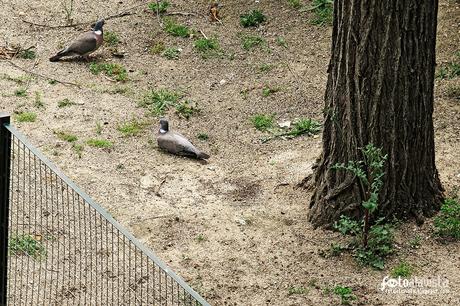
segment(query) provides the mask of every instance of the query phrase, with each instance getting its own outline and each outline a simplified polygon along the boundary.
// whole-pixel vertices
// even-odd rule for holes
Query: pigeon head
[[[97,31],[102,31],[103,26],[105,21],[103,20],[105,19],[101,19],[99,20],[95,23],[93,30],[96,32]]]
[[[167,120],[165,119],[160,119],[160,128],[159,132],[162,134],[163,134],[169,131],[169,124]]]

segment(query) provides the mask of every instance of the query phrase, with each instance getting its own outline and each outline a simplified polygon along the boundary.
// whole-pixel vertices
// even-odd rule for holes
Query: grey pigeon
[[[160,127],[157,138],[157,142],[159,147],[164,150],[170,153],[182,156],[185,156],[200,159],[207,159],[211,156],[199,150],[188,140],[184,136],[179,133],[169,130],[169,124],[167,120],[161,118],[160,123]]]
[[[102,45],[103,41],[103,31],[104,19],[102,19],[97,21],[92,31],[85,32],[78,37],[68,46],[49,59],[52,63],[53,62],[59,61],[60,58],[66,56],[86,56],[95,51]]]

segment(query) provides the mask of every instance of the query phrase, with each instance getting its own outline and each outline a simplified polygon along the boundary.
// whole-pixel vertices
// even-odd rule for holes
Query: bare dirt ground
[[[27,110],[37,114],[37,121],[29,123],[12,122],[37,146],[71,178],[187,281],[213,305],[330,305],[340,303],[338,297],[324,291],[339,284],[351,287],[358,298],[355,305],[460,305],[460,245],[455,243],[444,245],[432,238],[432,223],[429,219],[421,228],[412,223],[401,225],[397,232],[397,253],[389,259],[383,272],[360,267],[348,256],[324,258],[321,251],[328,249],[333,239],[340,239],[338,233],[312,228],[307,221],[310,193],[294,187],[307,175],[321,148],[321,137],[301,137],[291,140],[276,140],[263,144],[259,140],[264,134],[254,129],[248,118],[258,113],[275,113],[279,121],[305,117],[321,120],[330,44],[331,28],[310,25],[311,12],[302,13],[289,6],[288,1],[225,1],[222,11],[222,24],[212,24],[202,16],[176,16],[178,21],[219,40],[224,56],[204,59],[193,49],[193,39],[174,38],[162,30],[155,15],[146,10],[140,1],[76,1],[72,16],[75,23],[88,22],[128,10],[134,14],[106,21],[104,30],[117,33],[121,41],[118,49],[127,52],[123,59],[114,58],[106,46],[95,53],[99,62],[118,62],[129,70],[127,83],[115,83],[103,77],[91,74],[88,63],[77,61],[50,63],[47,58],[90,25],[61,28],[34,26],[22,20],[51,25],[65,24],[64,1],[5,0],[0,3],[0,45],[36,46],[38,60],[14,59],[17,65],[58,80],[76,83],[82,87],[51,84],[45,78],[35,77],[22,84],[11,79],[27,75],[5,61],[0,61],[1,110],[13,113]],[[180,90],[186,98],[198,103],[201,112],[187,120],[170,111],[167,116],[173,129],[178,129],[212,157],[207,165],[162,153],[153,142],[158,120],[137,104],[146,89],[166,88]],[[460,182],[460,100],[448,96],[449,87],[460,84],[458,79],[436,81],[435,116],[437,163],[447,193],[455,192]],[[378,290],[381,281],[401,259],[415,266],[415,277],[445,277],[449,279],[450,293],[441,295],[387,295]],[[458,2],[442,0],[440,4],[438,35],[438,64],[451,61],[459,45],[460,10]],[[255,8],[263,10],[269,21],[257,29],[243,29],[239,24],[239,14]],[[149,124],[139,136],[125,137],[117,130],[118,125],[134,117]],[[171,11],[207,13],[208,1],[172,1]],[[268,41],[268,48],[245,51],[241,46],[240,33],[261,35]],[[148,53],[148,49],[159,42],[183,49],[177,61]],[[57,138],[55,131],[65,131],[76,135],[84,148],[80,159],[70,144]],[[84,143],[88,138],[101,138],[113,141],[114,147],[108,150],[90,147]],[[261,87],[265,85],[281,88],[279,92],[264,98]],[[419,249],[411,248],[407,242],[418,235],[423,238]],[[57,102],[66,97],[77,104],[59,108]],[[18,97],[13,93],[20,88],[27,88],[27,97]],[[44,107],[36,108],[35,92],[41,95]],[[289,288],[306,288],[303,294],[289,294]],[[263,73],[258,68],[263,64],[274,65],[272,70]],[[209,134],[209,141],[202,141],[196,137],[199,132]],[[284,37],[288,48],[276,44],[277,37]],[[99,135],[97,131],[98,122],[103,127]]]

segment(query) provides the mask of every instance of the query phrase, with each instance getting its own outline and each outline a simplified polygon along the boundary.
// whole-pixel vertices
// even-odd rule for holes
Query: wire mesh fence
[[[7,305],[170,305],[209,305],[179,277],[175,274],[100,207],[94,202],[32,146],[27,141],[16,129],[7,124],[0,128],[5,129],[1,136],[10,138],[8,243],[7,288]]]

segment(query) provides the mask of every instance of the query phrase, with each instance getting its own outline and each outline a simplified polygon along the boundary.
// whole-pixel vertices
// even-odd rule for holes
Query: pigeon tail
[[[66,56],[68,52],[67,53],[67,49],[67,48],[60,51],[55,55],[49,58],[50,61],[53,62],[59,61],[61,57]]]
[[[202,159],[207,159],[211,156],[203,152],[200,152],[197,156],[197,158]]]

